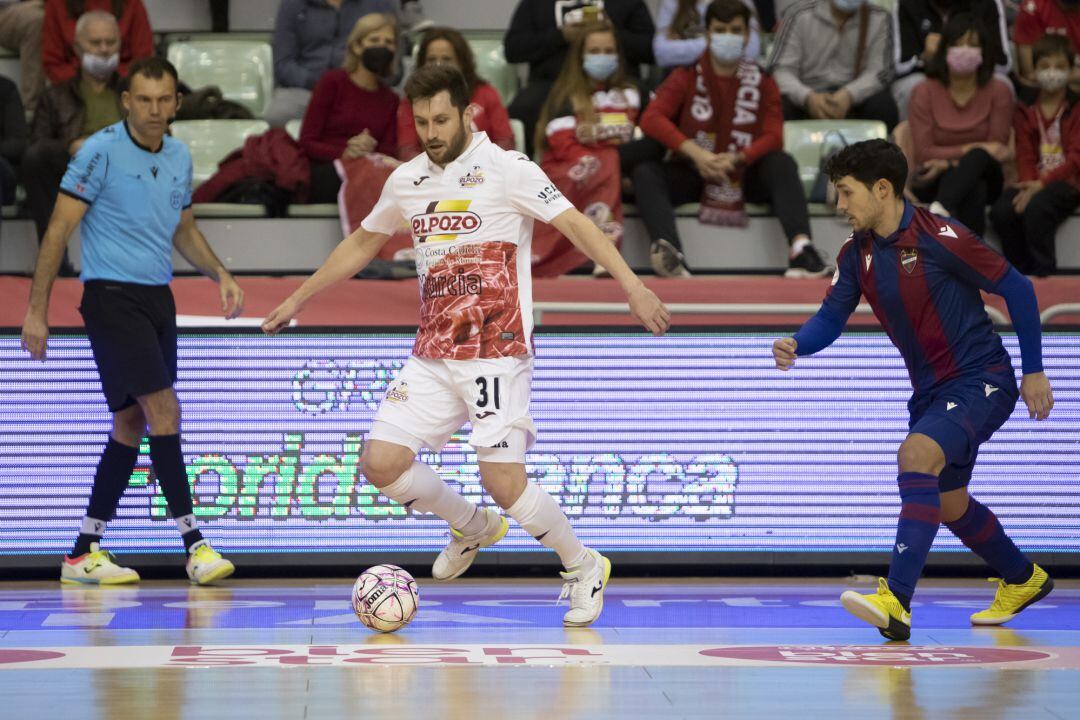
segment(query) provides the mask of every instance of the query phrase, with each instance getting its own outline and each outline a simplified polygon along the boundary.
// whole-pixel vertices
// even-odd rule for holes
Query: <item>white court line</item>
[[[830,645],[581,645],[551,644],[431,645],[410,644],[405,636],[372,636],[368,645],[195,645],[15,648],[0,648],[0,669],[98,669],[153,668],[341,666],[401,665],[416,666],[539,666],[546,667],[591,665],[612,666],[755,667],[910,667],[1066,669],[1080,669],[1080,647],[1027,647],[1021,648],[942,646]]]

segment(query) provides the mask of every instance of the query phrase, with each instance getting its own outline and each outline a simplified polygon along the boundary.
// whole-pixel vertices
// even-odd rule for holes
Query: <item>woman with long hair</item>
[[[641,105],[640,91],[628,78],[617,36],[609,23],[601,22],[583,28],[571,43],[564,65],[541,111],[534,140],[544,171],[569,200],[596,223],[615,244],[622,237],[621,177],[624,167],[634,163],[641,146],[633,141]],[[534,239],[534,251],[539,257],[534,263],[534,275],[561,275],[586,261],[569,242],[554,230],[548,228],[538,232]]]
[[[514,149],[514,139],[509,117],[497,90],[477,74],[475,57],[466,39],[456,30],[444,27],[437,27],[426,30],[420,42],[417,58],[417,68],[432,63],[453,65],[461,71],[469,86],[473,111],[473,132],[485,131],[490,140],[504,149]],[[423,150],[415,128],[415,122],[411,104],[403,98],[398,110],[398,157],[403,161],[410,160]]]
[[[968,13],[951,16],[944,27],[939,47],[927,66],[927,79],[914,88],[909,105],[909,121],[913,143],[915,172],[912,178],[912,190],[920,201],[932,203],[930,209],[938,215],[953,217],[981,236],[985,230],[987,205],[997,200],[1003,188],[1002,163],[1010,159],[1012,154],[1009,146],[1014,106],[1012,91],[1006,83],[994,75],[993,59],[987,56],[992,45],[983,23]]]
[[[372,13],[359,19],[348,38],[343,68],[327,71],[316,86],[303,120],[299,142],[311,162],[311,191],[309,196],[312,202],[335,202],[341,185],[340,175],[334,163],[340,160],[351,160],[378,153],[393,158],[397,149],[397,117],[398,96],[382,82],[393,72],[398,41],[398,31],[395,19],[388,14]]]

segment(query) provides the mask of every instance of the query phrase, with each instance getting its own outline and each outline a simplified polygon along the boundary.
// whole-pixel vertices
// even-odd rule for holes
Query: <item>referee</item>
[[[72,552],[61,564],[61,583],[124,584],[139,581],[136,571],[119,566],[99,545],[106,523],[112,519],[136,463],[139,445],[148,426],[151,463],[188,552],[187,573],[192,581],[203,585],[229,576],[235,568],[204,540],[197,525],[180,442],[180,409],[173,385],[177,376],[176,310],[170,288],[173,247],[202,273],[218,281],[224,316],[234,319],[242,310],[243,292],[219,260],[196,225],[191,208],[192,159],[186,146],[165,133],[179,105],[177,70],[161,58],[145,58],[129,66],[129,88],[121,95],[127,118],[92,135],[72,159],[61,183],[60,194],[41,246],[22,332],[22,346],[35,359],[46,358],[49,296],[70,236],[77,225],[81,228],[83,298],[80,308],[114,426],[98,465],[87,511]]]

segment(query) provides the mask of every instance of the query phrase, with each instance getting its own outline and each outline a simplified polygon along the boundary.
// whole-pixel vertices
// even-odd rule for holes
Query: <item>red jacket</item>
[[[681,144],[690,137],[678,124],[683,115],[684,106],[692,101],[695,91],[694,87],[695,71],[692,66],[678,68],[661,84],[642,116],[640,125],[644,133],[660,142],[673,151],[678,151]],[[751,165],[766,154],[783,148],[783,115],[779,90],[771,76],[764,74],[761,80],[761,131],[744,151],[747,165]],[[738,79],[734,76],[730,78],[715,78],[719,85],[719,95],[726,98],[739,89]],[[710,62],[706,56],[702,62]]]
[[[292,193],[294,202],[306,202],[310,181],[310,162],[298,144],[282,128],[274,128],[260,135],[247,138],[242,148],[235,151],[221,161],[217,172],[193,193],[193,203],[213,202],[230,187],[240,181],[252,179],[264,180]]]
[[[1024,181],[1040,180],[1045,184],[1057,181],[1065,181],[1080,189],[1080,112],[1075,105],[1075,98],[1066,99],[1068,106],[1061,120],[1061,141],[1066,160],[1064,164],[1040,177],[1038,167],[1040,156],[1040,133],[1037,115],[1040,111],[1037,102],[1030,105],[1018,104],[1014,115],[1015,149],[1019,180]]]
[[[73,48],[77,18],[71,17],[68,13],[66,0],[46,0],[42,34],[42,62],[51,84],[56,85],[75,76],[80,64]],[[131,61],[154,55],[153,38],[146,10],[141,0],[125,0],[123,13],[118,21],[120,33],[120,61],[118,72],[125,77]],[[84,0],[84,11],[101,10],[112,13],[113,0]]]

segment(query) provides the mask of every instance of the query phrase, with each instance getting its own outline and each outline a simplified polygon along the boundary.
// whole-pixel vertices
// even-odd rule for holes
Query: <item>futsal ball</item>
[[[415,616],[418,610],[419,600],[416,581],[408,572],[397,566],[382,564],[367,569],[358,578],[353,586],[352,605],[355,613],[366,627],[384,633],[394,632],[408,624]]]

